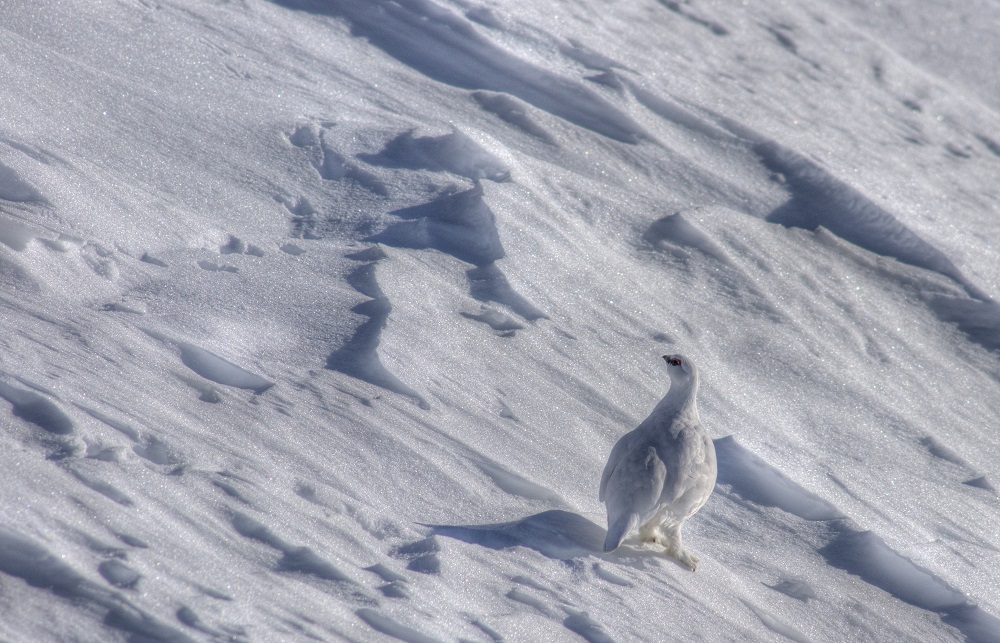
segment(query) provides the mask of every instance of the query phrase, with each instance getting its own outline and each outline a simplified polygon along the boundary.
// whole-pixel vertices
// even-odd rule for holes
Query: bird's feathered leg
[[[658,544],[664,548],[664,553],[679,562],[692,571],[696,570],[699,557],[683,548],[681,532],[682,522],[668,520],[664,522],[662,516],[658,515],[641,527],[639,531],[641,541]]]

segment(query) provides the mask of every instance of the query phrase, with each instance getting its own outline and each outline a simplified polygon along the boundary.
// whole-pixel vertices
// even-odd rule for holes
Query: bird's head
[[[663,358],[666,362],[668,367],[668,373],[672,381],[697,377],[697,370],[694,364],[684,355],[664,355]]]

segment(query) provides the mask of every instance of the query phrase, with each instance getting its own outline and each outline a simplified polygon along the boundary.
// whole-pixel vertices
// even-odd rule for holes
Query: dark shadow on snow
[[[431,525],[434,534],[497,550],[518,546],[530,548],[550,558],[564,560],[601,553],[606,532],[604,528],[575,513],[561,510],[549,510],[517,521],[488,525],[469,525],[463,526]]]
[[[484,200],[482,186],[478,183],[469,190],[446,193],[427,203],[397,210],[390,213],[399,218],[380,232],[367,240],[395,247],[415,249],[434,249],[475,266],[467,271],[471,295],[479,301],[496,303],[507,306],[528,321],[548,318],[543,312],[514,290],[506,276],[496,263],[506,255],[500,239],[495,216]]]
[[[387,324],[392,307],[388,298],[380,288],[375,277],[376,263],[386,256],[378,247],[353,255],[349,258],[368,262],[352,271],[347,278],[348,283],[360,293],[371,298],[351,308],[353,312],[368,318],[343,345],[328,356],[326,367],[388,390],[414,399],[421,408],[428,409],[429,405],[422,396],[390,372],[382,363],[377,352],[381,333]]]

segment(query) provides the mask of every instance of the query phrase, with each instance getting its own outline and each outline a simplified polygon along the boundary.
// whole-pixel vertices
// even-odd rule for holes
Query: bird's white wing
[[[668,472],[666,465],[660,458],[655,447],[648,444],[637,444],[625,453],[611,473],[605,491],[610,528],[609,533],[629,522],[628,516],[635,516],[634,524],[640,524],[649,518],[659,506],[659,501]],[[619,535],[623,537],[628,535],[624,532]]]
[[[612,473],[628,450],[629,446],[634,438],[635,430],[619,438],[621,439],[614,445],[602,475],[599,491],[599,502],[605,502],[607,495],[607,486]]]

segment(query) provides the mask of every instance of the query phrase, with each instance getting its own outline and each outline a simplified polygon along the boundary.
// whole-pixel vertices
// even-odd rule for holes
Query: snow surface
[[[241,0],[43,0],[0,5],[0,300],[4,330],[0,347],[0,640],[407,640],[795,640],[1000,640],[1000,303],[1000,67],[1000,8],[995,2],[632,0]],[[701,368],[700,412],[719,453],[719,482],[713,497],[685,527],[685,543],[702,558],[696,574],[634,542],[603,555],[605,516],[596,491],[610,447],[646,415],[668,387],[662,353],[687,353]]]

